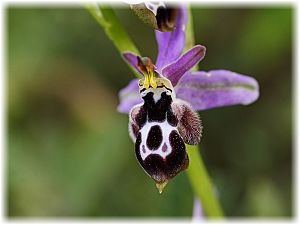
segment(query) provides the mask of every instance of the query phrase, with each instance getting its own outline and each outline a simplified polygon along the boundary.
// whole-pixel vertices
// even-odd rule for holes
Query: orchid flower
[[[257,82],[254,78],[230,71],[221,69],[208,71],[192,71],[193,67],[199,63],[205,56],[206,48],[201,45],[197,45],[183,53],[186,43],[187,11],[186,6],[179,6],[174,27],[171,32],[162,32],[156,29],[155,33],[158,46],[158,53],[155,66],[149,58],[139,56],[131,52],[123,52],[123,59],[136,71],[143,76],[141,80],[135,79],[119,92],[120,103],[117,110],[122,113],[129,113],[129,133],[135,144],[137,159],[147,174],[153,178],[161,192],[169,180],[188,167],[188,156],[185,150],[185,144],[198,144],[202,133],[201,121],[195,110],[199,111],[238,104],[246,105],[255,101],[259,95],[259,87]]]

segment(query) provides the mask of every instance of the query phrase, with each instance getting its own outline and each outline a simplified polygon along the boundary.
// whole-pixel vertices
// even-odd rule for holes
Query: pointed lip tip
[[[162,193],[168,183],[168,180],[165,181],[161,183],[156,183],[156,186],[158,190],[159,194],[163,194]]]

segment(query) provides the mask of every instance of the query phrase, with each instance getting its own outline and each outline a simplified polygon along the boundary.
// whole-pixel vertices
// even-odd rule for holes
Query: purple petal
[[[162,68],[178,58],[180,56],[182,52],[185,47],[185,34],[187,23],[188,18],[187,14],[187,10],[186,6],[181,5],[179,7],[177,19],[174,26],[176,28],[172,31],[170,32],[165,32],[155,31],[157,41],[158,45],[158,56],[156,61],[156,65],[158,69],[162,69]]]
[[[119,92],[119,95],[120,103],[118,106],[117,110],[122,113],[129,113],[132,107],[136,105],[137,104],[142,103],[142,98],[140,97],[138,83],[138,79],[134,79],[124,88]]]
[[[139,71],[138,66],[138,55],[135,54],[131,52],[124,52],[123,54],[122,52],[123,59],[136,71],[142,75],[143,75],[141,71]]]
[[[193,215],[192,217],[194,221],[200,221],[204,219],[204,216],[201,204],[199,200],[198,201],[198,197],[197,199],[195,196],[194,201]]]
[[[211,70],[213,71],[205,72],[201,71],[197,72],[186,73],[179,82],[175,89],[177,97],[188,102],[192,105],[195,110],[204,110],[213,108],[226,106],[240,104],[245,105],[249,104],[253,102],[258,99],[259,93],[259,87],[257,82],[255,79],[248,76],[238,74],[230,71],[224,70]]]
[[[174,87],[176,85],[182,76],[194,66],[201,60],[202,60],[205,54],[206,49],[205,47],[200,45],[196,45],[181,56],[178,60],[167,66],[162,70],[162,74],[170,80]]]

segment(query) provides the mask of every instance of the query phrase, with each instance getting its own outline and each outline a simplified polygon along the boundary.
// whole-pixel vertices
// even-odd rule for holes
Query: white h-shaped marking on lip
[[[142,160],[145,160],[148,155],[155,154],[159,155],[164,159],[172,152],[172,148],[170,144],[169,138],[170,132],[174,131],[178,132],[176,127],[172,126],[166,120],[163,122],[148,122],[144,125],[140,131],[141,134],[140,153]],[[152,126],[154,126],[157,125],[161,128],[162,134],[162,141],[160,144],[159,148],[156,150],[150,150],[146,144],[146,141],[150,130]],[[166,144],[168,150],[164,151],[163,150],[163,145]],[[144,147],[144,152],[143,149],[143,145]]]

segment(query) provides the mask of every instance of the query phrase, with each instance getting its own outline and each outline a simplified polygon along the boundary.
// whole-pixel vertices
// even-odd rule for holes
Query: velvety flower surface
[[[155,31],[158,47],[158,54],[155,66],[157,71],[163,76],[170,80],[175,89],[177,98],[184,100],[190,103],[195,110],[204,110],[214,108],[240,104],[245,105],[252,103],[259,97],[259,87],[257,82],[254,78],[227,70],[219,69],[206,72],[202,71],[192,72],[191,69],[204,57],[206,49],[200,45],[195,46],[183,54],[181,53],[185,47],[185,31],[187,24],[187,11],[184,5],[179,9],[174,31],[170,32],[165,32]],[[134,79],[124,88],[119,92],[120,103],[118,107],[118,111],[124,113],[129,113],[130,109],[135,105],[144,102],[139,94],[138,79]],[[123,55],[124,60],[139,72],[138,67],[137,55],[126,51]]]

